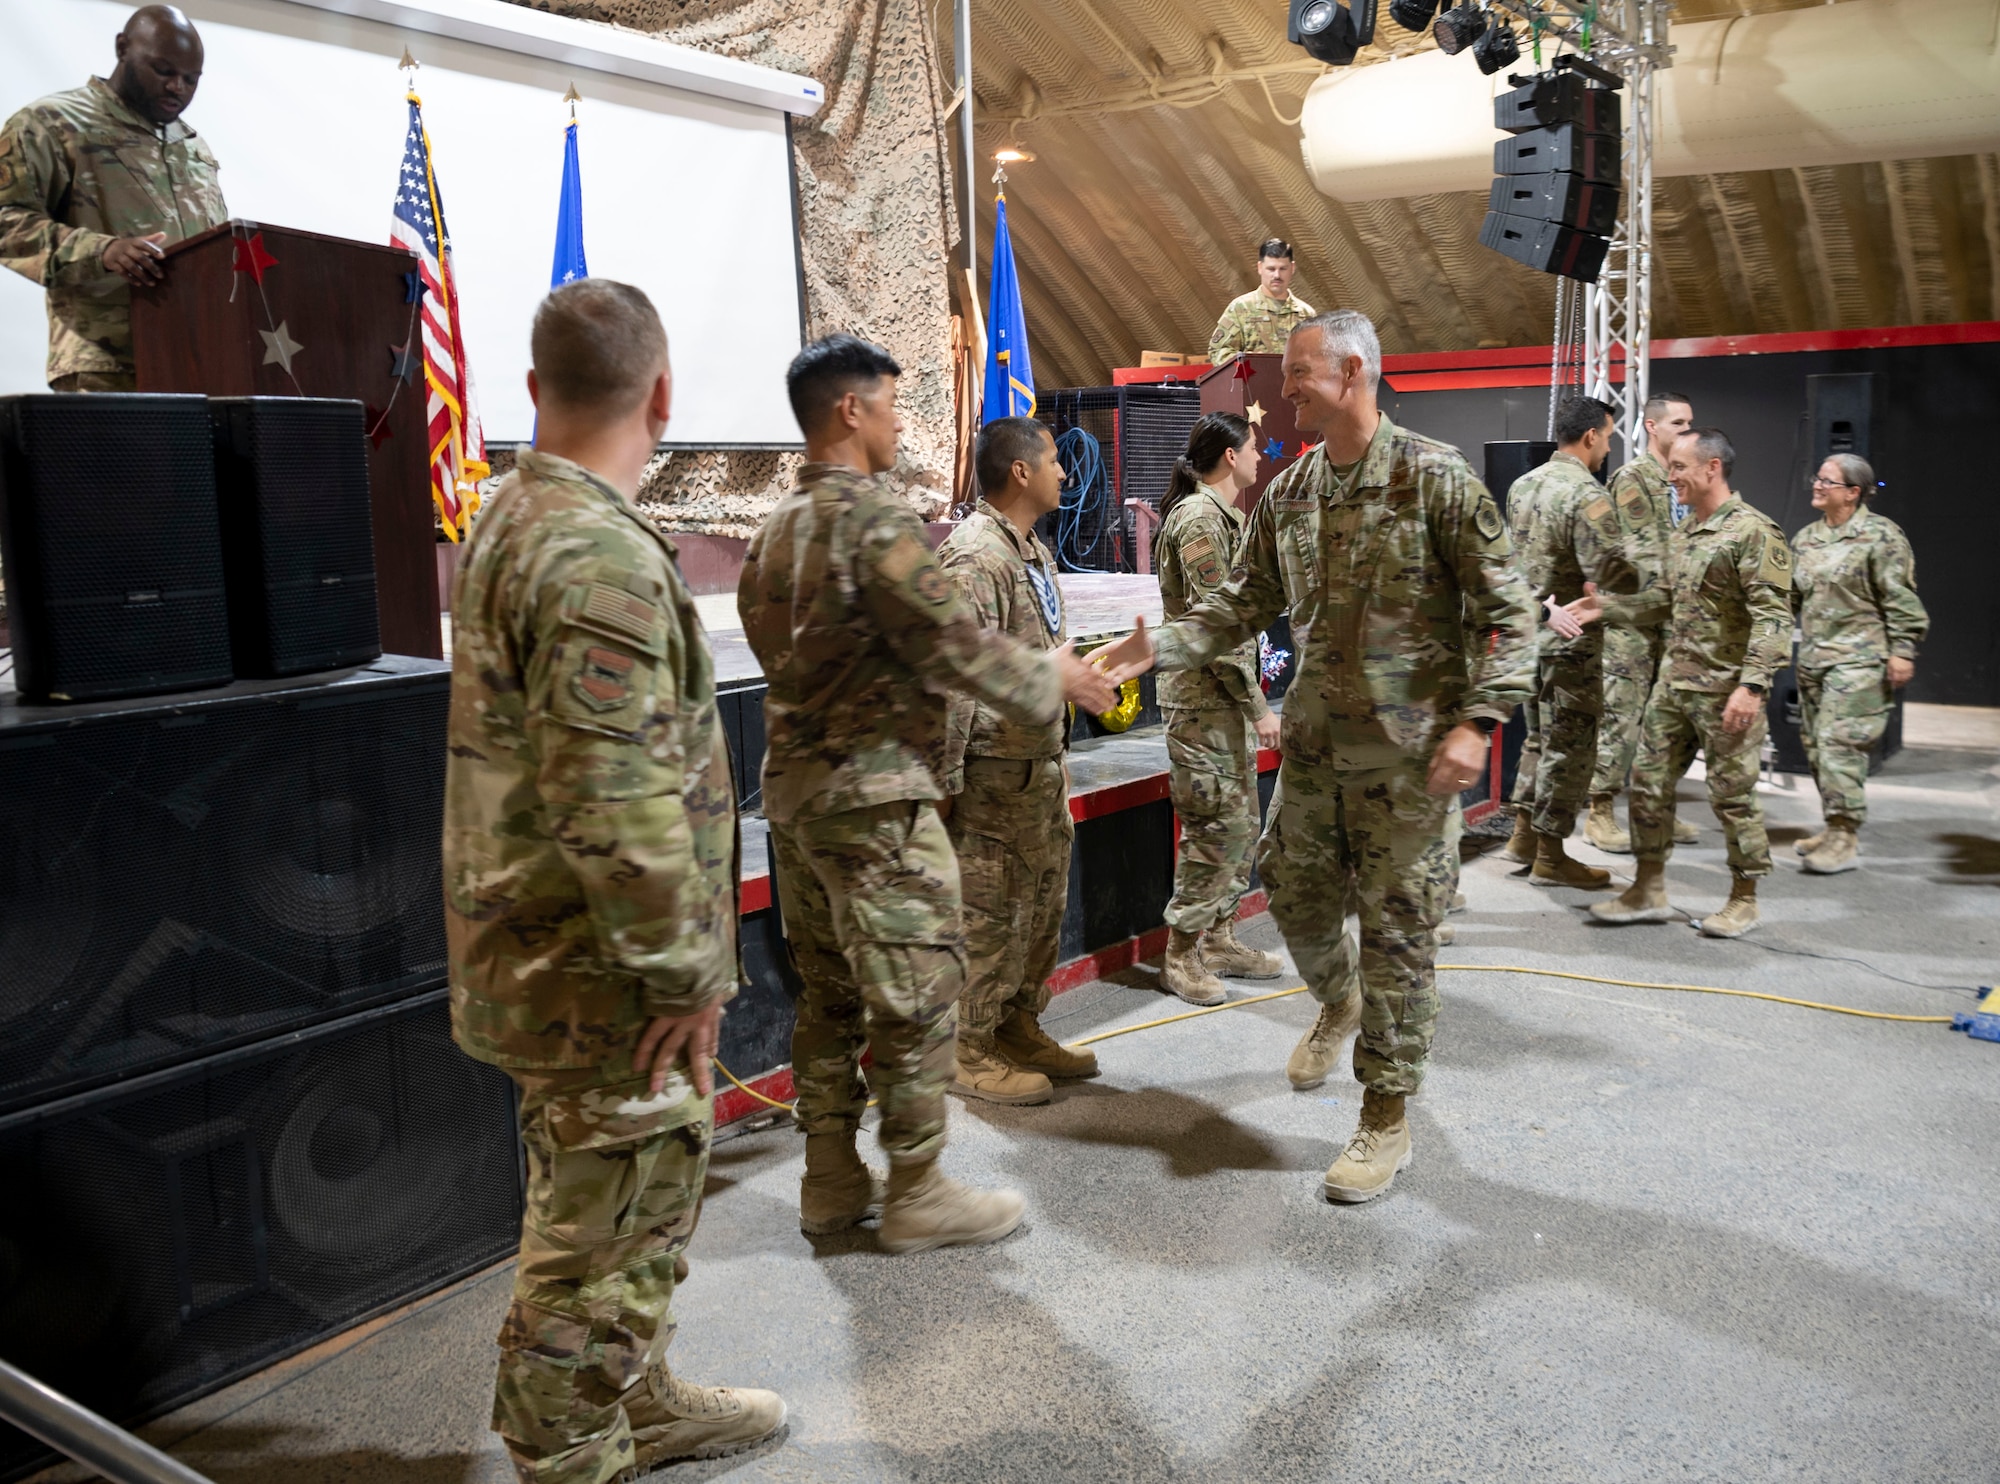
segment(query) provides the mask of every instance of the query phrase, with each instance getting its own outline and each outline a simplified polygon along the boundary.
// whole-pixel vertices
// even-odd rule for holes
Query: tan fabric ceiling
[[[1373,316],[1389,352],[1548,343],[1553,315],[1553,280],[1478,246],[1484,195],[1467,193],[1347,205],[1319,195],[1303,171],[1294,119],[1319,66],[1284,41],[1285,0],[973,0],[976,123],[980,152],[980,294],[985,297],[992,227],[991,151],[1014,139],[1038,157],[1011,169],[1007,195],[1037,380],[1044,387],[1103,384],[1144,350],[1201,351],[1224,302],[1254,286],[1253,245],[1271,233],[1287,236],[1299,251],[1298,291],[1316,307],[1356,306]],[[2000,154],[1675,178],[1658,185],[1654,334],[1659,337],[1754,333],[2000,318]],[[1688,0],[1676,12],[1681,22],[1791,7],[1798,0]],[[1366,61],[1428,45],[1386,18]],[[937,34],[950,56],[950,0],[939,0]]]

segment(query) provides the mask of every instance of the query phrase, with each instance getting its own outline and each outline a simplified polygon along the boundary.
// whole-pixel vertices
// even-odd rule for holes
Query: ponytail
[[[1219,465],[1227,453],[1247,446],[1252,434],[1251,425],[1240,415],[1227,412],[1211,412],[1200,417],[1191,431],[1186,452],[1176,459],[1167,489],[1160,502],[1159,511],[1162,521],[1168,516],[1176,504],[1201,486],[1203,474]]]

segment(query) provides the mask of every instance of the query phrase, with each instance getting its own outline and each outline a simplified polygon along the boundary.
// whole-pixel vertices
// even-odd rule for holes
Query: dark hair
[[[1280,237],[1269,237],[1259,244],[1258,259],[1272,258],[1295,259],[1295,254],[1290,243]]]
[[[1725,481],[1731,477],[1736,454],[1733,444],[1726,434],[1718,428],[1708,427],[1692,429],[1680,436],[1694,439],[1698,459],[1704,463],[1711,459],[1718,459],[1721,464],[1721,471]]]
[[[1649,419],[1659,419],[1668,405],[1676,404],[1686,406],[1692,411],[1692,401],[1687,397],[1677,392],[1669,391],[1654,391],[1648,397],[1643,408],[1643,417]]]
[[[1043,440],[1045,435],[1052,438],[1053,434],[1047,425],[1031,417],[1014,416],[991,420],[979,430],[975,441],[974,465],[981,494],[989,497],[1005,489],[1013,463],[1018,460],[1026,462],[1031,468],[1039,469],[1047,448]]]
[[[609,279],[590,277],[568,283],[548,294],[536,310],[531,329],[531,356],[540,396],[553,405],[607,418],[623,417],[642,402],[668,361],[667,339],[656,310],[647,295],[638,288]]]
[[[1606,402],[1586,395],[1572,394],[1558,406],[1555,423],[1555,435],[1559,445],[1573,444],[1579,441],[1589,433],[1601,429],[1606,420],[1616,417],[1614,411]]]
[[[1219,411],[1201,415],[1191,431],[1186,452],[1175,461],[1167,489],[1160,502],[1159,514],[1163,520],[1179,501],[1200,487],[1203,474],[1213,469],[1229,451],[1240,449],[1250,441],[1252,430],[1248,421],[1235,413]]]
[[[792,360],[785,376],[789,400],[802,431],[812,433],[839,400],[857,387],[902,374],[900,365],[883,348],[851,334],[839,333],[811,342]]]

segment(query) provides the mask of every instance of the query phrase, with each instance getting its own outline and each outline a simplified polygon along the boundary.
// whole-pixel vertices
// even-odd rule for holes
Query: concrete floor
[[[658,1476],[749,1481],[1788,1480],[1992,1480],[2000,1476],[1993,1394],[2000,1367],[2000,1049],[1933,1026],[1871,1021],[1756,1001],[1497,974],[1447,973],[1433,1073],[1412,1113],[1417,1158],[1390,1196],[1364,1208],[1328,1207],[1318,1181],[1353,1125],[1359,1096],[1349,1080],[1294,1094],[1281,1065],[1313,1010],[1302,995],[1104,1042],[1104,1075],[1035,1110],[953,1104],[952,1170],[1028,1191],[1027,1226],[995,1248],[889,1259],[866,1231],[809,1243],[795,1226],[800,1139],[775,1128],[720,1145],[672,1360],[690,1378],[778,1387],[793,1408],[789,1435],[755,1454]],[[1766,789],[1779,862],[1756,939],[1712,943],[1681,925],[1609,930],[1584,925],[1585,893],[1538,891],[1491,858],[1467,863],[1458,943],[1443,960],[1755,989],[1892,1012],[1946,1014],[1971,1006],[1969,989],[1913,987],[1822,954],[1851,956],[1931,986],[1992,982],[2000,934],[2000,765],[1976,728],[1955,747],[1911,748],[1874,782],[1864,869],[1836,878],[1803,877],[1788,846],[1817,818],[1810,784]],[[222,1484],[501,1484],[512,1477],[485,1426],[504,1268],[213,1397],[147,1430]],[[1058,998],[1049,1023],[1064,1039],[1181,1010],[1141,971]],[[1704,834],[1669,866],[1675,898],[1699,912],[1727,891],[1719,835],[1692,782],[1682,794]],[[1276,945],[1262,919],[1246,936]]]

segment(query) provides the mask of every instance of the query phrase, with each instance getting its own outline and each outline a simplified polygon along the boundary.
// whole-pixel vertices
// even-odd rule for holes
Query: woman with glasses
[[[1893,693],[1912,679],[1917,648],[1928,630],[1928,616],[1916,592],[1912,551],[1901,528],[1866,505],[1877,484],[1869,462],[1849,453],[1827,457],[1812,483],[1812,504],[1822,518],[1796,534],[1792,598],[1801,633],[1797,665],[1804,746],[1822,799],[1823,831],[1796,843],[1808,872],[1833,873],[1855,868],[1858,831],[1866,815],[1865,786],[1870,754],[1884,732]]]

